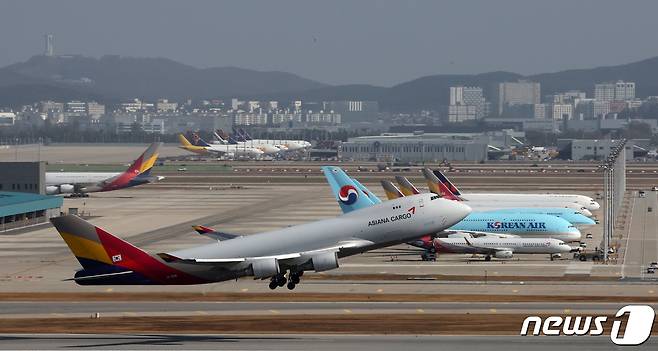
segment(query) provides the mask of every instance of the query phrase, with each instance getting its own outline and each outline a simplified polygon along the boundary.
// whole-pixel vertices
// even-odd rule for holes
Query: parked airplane
[[[221,144],[219,145],[230,145],[238,147],[245,147],[255,148],[261,150],[265,154],[272,155],[280,153],[283,149],[272,144],[263,143],[253,140],[248,141],[243,139],[237,140],[230,136],[227,136],[225,140],[220,133],[222,131],[220,130],[213,133],[218,142],[213,145]]]
[[[503,259],[511,259],[515,253],[520,254],[550,254],[552,259],[553,255],[571,252],[572,248],[563,241],[552,238],[502,238],[489,236],[473,237],[467,236],[444,238],[426,236],[409,244],[426,250],[431,253],[481,254],[485,256],[485,261],[490,261],[492,257]],[[432,255],[424,254],[423,259],[434,257]]]
[[[530,208],[540,208],[546,212],[555,212],[555,208],[562,208],[574,211],[591,218],[592,213],[580,204],[568,201],[564,202],[560,201],[556,202],[532,202],[506,201],[506,199],[499,196],[490,196],[485,199],[468,201],[468,204],[477,212],[507,209]],[[456,195],[449,190],[449,187],[439,180],[435,173],[428,169],[424,169],[423,173],[427,181],[431,192],[439,193],[447,197],[455,199],[464,200],[462,197]],[[399,176],[395,178],[400,184],[402,189],[409,189],[409,185],[402,182]],[[407,181],[404,178],[402,180]]]
[[[516,213],[517,212],[472,212],[463,220],[447,230],[452,231],[458,231],[473,232],[497,234],[501,233],[506,234],[510,234],[521,237],[547,237],[554,238],[570,242],[580,240],[581,234],[579,230],[569,222],[561,218],[550,215],[542,214]],[[389,199],[396,199],[405,196],[412,196],[418,193],[409,192],[410,188],[404,186],[405,190],[399,190],[391,183],[385,180],[381,182]],[[406,178],[402,178],[411,186],[414,191],[418,191]],[[405,195],[404,191],[406,191],[410,195]]]
[[[204,155],[214,155],[221,156],[225,155],[231,157],[237,156],[238,157],[256,157],[265,153],[261,150],[245,145],[237,146],[239,145],[233,145],[209,144],[199,137],[195,132],[193,135],[193,142],[188,141],[183,134],[179,134],[178,138],[181,145],[179,147],[191,152]]]
[[[294,289],[304,271],[313,270],[320,272],[338,268],[340,258],[416,239],[428,233],[438,232],[460,221],[470,212],[470,208],[460,203],[442,199],[433,194],[422,194],[375,205],[332,218],[251,235],[239,236],[188,249],[152,255],[110,234],[106,231],[74,215],[55,217],[51,221],[84,268],[77,272],[72,280],[81,285],[184,284],[198,284],[224,281],[246,276],[263,279],[270,278],[269,288],[273,289],[287,285],[288,289]],[[350,190],[347,197],[336,197],[340,203],[352,204],[368,198],[360,189]],[[339,174],[336,167],[326,167],[322,169],[329,178]],[[343,187],[354,187],[339,177],[334,181]]]
[[[575,225],[595,225],[596,221],[571,208],[551,207],[525,207],[503,208],[495,208],[495,206],[478,206],[479,201],[472,201],[475,207],[474,211],[481,213],[513,213],[536,214],[541,214],[550,215],[562,218]],[[439,192],[445,198],[458,201],[464,201],[462,198],[455,195],[428,169],[423,171],[427,181],[430,186],[430,190]],[[400,176],[396,176],[396,181],[400,184],[401,188],[413,194],[417,193],[417,189],[405,178]]]
[[[470,193],[466,194],[461,192],[441,171],[435,169],[434,174],[451,192],[467,201],[494,201],[501,200],[505,202],[541,203],[545,206],[552,204],[556,204],[576,203],[591,211],[599,209],[600,205],[592,198],[584,195],[566,194],[529,194],[507,193]]]
[[[236,137],[237,141],[249,142],[249,143],[253,142],[261,144],[266,144],[273,145],[280,149],[284,151],[296,151],[309,148],[312,146],[310,142],[303,140],[277,139],[253,139],[247,132],[240,128],[241,129],[234,129],[233,133]],[[229,136],[220,129],[218,132],[219,136],[223,136],[224,139],[228,139]]]
[[[127,170],[121,173],[115,172],[46,172],[45,176],[46,186],[46,191],[47,195],[67,194],[84,196],[85,194],[93,192],[104,192],[126,188],[162,180],[164,177],[151,175],[151,170],[157,159],[159,154],[159,149],[163,143],[157,142],[151,144],[141,156],[135,160]]]

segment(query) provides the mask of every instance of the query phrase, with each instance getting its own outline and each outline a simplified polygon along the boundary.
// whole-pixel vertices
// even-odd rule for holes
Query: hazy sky
[[[494,70],[507,70],[524,74],[625,63],[658,55],[656,36],[658,32],[658,1],[548,0],[363,1],[358,0],[338,1],[233,1],[93,0],[63,1],[0,0],[0,67],[43,52],[43,33],[55,34],[56,54],[77,53],[97,57],[108,54],[144,57],[164,57],[199,67],[234,66],[263,70],[282,70],[332,84],[361,83],[390,85],[429,74],[446,73],[476,73]]]

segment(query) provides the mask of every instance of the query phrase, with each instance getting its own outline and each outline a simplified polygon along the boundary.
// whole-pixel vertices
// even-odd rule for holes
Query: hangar
[[[60,209],[63,204],[63,198],[30,193],[8,192],[0,192],[0,232],[4,232],[10,230],[47,222],[50,217],[59,215]]]

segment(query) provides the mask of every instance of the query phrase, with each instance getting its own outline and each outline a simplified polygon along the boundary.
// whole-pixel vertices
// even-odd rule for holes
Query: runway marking
[[[375,291],[379,293],[383,292],[383,289],[378,289]]]
[[[133,312],[123,312],[124,315],[131,316],[137,316],[137,313]]]
[[[425,311],[424,310],[419,308],[419,309],[416,310],[418,314],[419,313],[424,313]]]
[[[275,314],[280,314],[280,312],[276,310],[269,310],[270,313]]]
[[[108,288],[104,291],[108,292],[112,292],[113,290],[113,288]]]
[[[654,292],[654,290],[649,290],[648,292],[649,294],[653,294]]]
[[[196,311],[194,312],[200,315],[208,315],[208,313],[204,311]]]
[[[495,308],[491,308],[490,310],[489,308],[490,313],[497,313],[497,310]]]
[[[241,288],[241,292],[246,292],[250,289],[247,288],[243,288],[242,290]]]
[[[343,311],[346,313],[351,313],[353,312],[349,309],[344,309]]]
[[[571,309],[564,309],[563,313],[564,312],[566,314],[570,314],[571,313]]]
[[[512,291],[513,293],[517,293],[520,291],[516,289],[513,289]]]
[[[58,313],[51,313],[52,316],[59,317],[64,317],[64,314]]]

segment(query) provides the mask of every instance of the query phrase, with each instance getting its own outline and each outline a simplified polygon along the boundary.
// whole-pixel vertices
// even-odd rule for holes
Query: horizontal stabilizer
[[[212,228],[207,227],[200,225],[196,225],[192,228],[199,234],[219,241],[223,241],[237,238],[242,236],[237,234],[233,234],[217,231]]]

